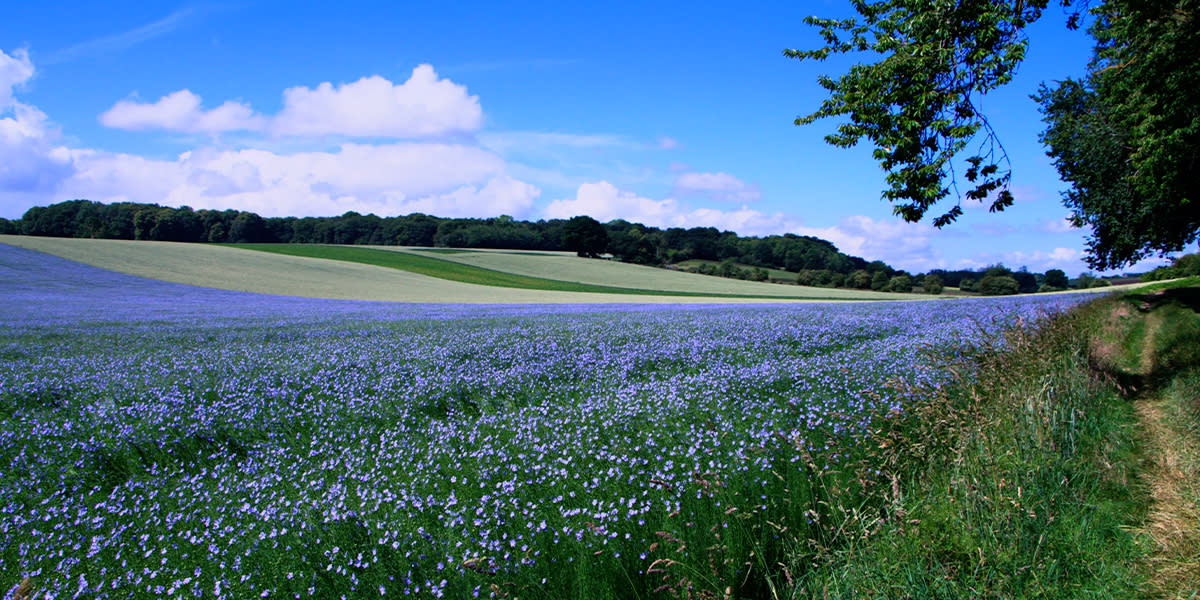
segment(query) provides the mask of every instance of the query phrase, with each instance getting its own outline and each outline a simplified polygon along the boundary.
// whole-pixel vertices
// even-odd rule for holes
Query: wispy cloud
[[[199,15],[202,12],[194,7],[184,7],[156,21],[119,33],[90,40],[60,49],[39,61],[43,64],[53,64],[67,62],[86,57],[119,52],[149,40],[169,34]]]

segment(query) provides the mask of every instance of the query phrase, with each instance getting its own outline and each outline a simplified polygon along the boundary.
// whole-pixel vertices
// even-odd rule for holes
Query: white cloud
[[[174,161],[152,160],[130,155],[81,150],[73,152],[79,172],[61,185],[60,193],[106,202],[129,201],[218,209],[231,208],[254,211],[264,216],[329,216],[352,210],[390,216],[417,211],[444,216],[463,216],[500,214],[525,215],[541,190],[505,175],[501,159],[481,149],[460,145],[407,143],[375,146],[347,144],[335,152],[310,152],[285,155],[261,150],[224,150],[204,149],[183,153]]]
[[[675,180],[675,194],[682,196],[702,196],[721,201],[743,203],[757,201],[761,196],[758,186],[754,184],[748,184],[736,177],[723,172],[711,173],[687,172],[677,176]]]
[[[365,77],[355,82],[335,87],[327,81],[312,89],[302,86],[290,88],[284,91],[284,108],[271,122],[271,131],[279,135],[380,137],[407,138],[435,137],[453,133],[476,131],[482,125],[482,112],[477,96],[468,96],[465,87],[439,77],[430,65],[425,64],[415,67],[410,78],[399,86],[379,76]]]
[[[1084,261],[1084,255],[1080,250],[1062,247],[1058,247],[1048,250],[1042,250],[974,253],[970,258],[958,261],[956,268],[978,269],[997,264],[1002,264],[1012,269],[1026,267],[1032,272],[1043,272],[1052,268],[1061,269],[1071,275],[1088,270]]]
[[[99,122],[108,127],[131,130],[159,129],[178,132],[216,134],[221,132],[246,130],[253,131],[263,129],[265,119],[255,115],[248,105],[230,101],[210,110],[201,109],[201,97],[185,89],[160,98],[157,102],[148,104],[130,100],[122,100],[100,115]]]
[[[541,193],[537,187],[506,176],[500,176],[490,180],[481,188],[474,186],[463,186],[449,193],[427,196],[411,200],[405,199],[398,203],[398,215],[418,212],[445,217],[481,217],[498,216],[504,214],[517,217],[528,216],[533,206],[533,202]]]
[[[666,150],[670,150],[675,149],[679,147],[679,142],[673,138],[665,136],[662,136],[657,139],[657,144],[658,148]]]
[[[630,192],[620,190],[606,181],[595,183],[585,183],[579,186],[575,199],[558,199],[551,202],[544,210],[545,218],[569,218],[581,215],[588,215],[602,222],[606,222],[619,218],[656,226],[675,226],[673,222],[680,220],[680,209],[676,200],[670,199],[658,201],[638,196]]]
[[[16,49],[11,56],[0,50],[0,113],[13,106],[15,102],[14,95],[15,89],[24,85],[34,75],[34,67],[29,59],[27,49]]]
[[[0,215],[16,217],[57,187],[59,183],[72,174],[74,169],[69,152],[56,144],[58,133],[49,122],[47,116],[36,108],[17,101],[13,93],[34,76],[35,70],[25,50],[17,50],[11,56],[0,50]]]
[[[790,227],[789,232],[821,238],[834,243],[841,252],[871,260],[881,260],[895,267],[915,271],[922,271],[945,266],[940,254],[932,247],[931,240],[933,229],[930,225],[893,220],[878,221],[866,216],[857,215],[842,218],[836,226],[821,228],[801,227]]]
[[[430,65],[419,65],[407,82],[397,85],[377,75],[337,86],[325,82],[312,89],[300,85],[283,91],[284,107],[278,114],[270,117],[256,114],[246,103],[228,101],[211,110],[201,109],[201,97],[186,89],[168,94],[152,104],[123,99],[100,115],[100,122],[109,127],[134,130],[154,129],[177,132],[214,134],[231,131],[261,131],[280,136],[309,136],[377,137],[405,139],[438,137],[477,130],[482,124],[482,113],[477,96],[467,96],[466,88],[447,79],[440,79]]]

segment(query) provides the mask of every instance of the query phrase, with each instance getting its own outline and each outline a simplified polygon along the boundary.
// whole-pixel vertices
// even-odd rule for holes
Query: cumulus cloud
[[[674,185],[675,194],[681,196],[700,196],[715,200],[729,202],[744,203],[757,201],[761,196],[758,186],[754,184],[748,184],[736,177],[723,172],[711,173],[688,172],[677,175]]]
[[[996,264],[1002,264],[1010,268],[1016,269],[1023,266],[1034,272],[1043,272],[1052,268],[1062,269],[1069,274],[1082,272],[1088,270],[1084,261],[1084,255],[1080,250],[1062,247],[1058,247],[1048,250],[1013,251],[1009,252],[989,252],[973,254],[970,258],[959,261],[956,267],[961,268],[976,269]]]
[[[335,87],[326,81],[313,89],[301,86],[284,90],[284,108],[271,122],[271,132],[282,135],[331,135],[404,138],[433,137],[454,133],[476,131],[482,124],[482,112],[477,96],[468,95],[465,87],[438,77],[432,66],[424,64],[415,68],[406,83],[397,85],[380,76],[365,77],[355,82]]]
[[[899,220],[876,220],[862,214],[842,218],[836,226],[817,228],[800,226],[791,228],[789,232],[822,238],[834,243],[841,252],[871,260],[882,260],[894,266],[915,271],[922,271],[945,266],[940,254],[932,247],[931,238],[934,229],[926,224],[910,223]]]
[[[482,122],[482,112],[477,96],[468,95],[465,87],[439,77],[430,65],[419,65],[406,82],[398,85],[378,75],[336,86],[326,81],[313,88],[299,86],[283,91],[284,107],[273,117],[256,114],[246,103],[228,101],[210,110],[201,108],[201,98],[187,89],[176,91],[152,103],[122,100],[100,115],[100,122],[108,127],[132,130],[154,129],[177,132],[213,134],[232,131],[256,131],[281,136],[311,136],[375,137],[404,139],[437,137],[478,130]]]
[[[11,56],[0,50],[0,214],[16,217],[75,171],[68,149],[56,144],[58,132],[50,123],[46,115],[36,108],[17,101],[14,93],[34,76],[35,70],[25,50],[17,50]]]
[[[347,211],[393,215],[417,211],[446,216],[528,215],[541,190],[508,174],[504,160],[491,150],[467,144],[415,140],[373,144],[345,143],[333,150],[283,153],[260,148],[195,148],[168,160],[57,145],[57,131],[45,114],[14,99],[13,93],[35,73],[25,51],[0,54],[0,194],[0,214],[15,218],[31,206],[82,197],[109,203],[124,201],[199,208],[251,210],[265,216],[316,216],[341,214]],[[431,68],[419,67],[407,84],[395,86],[378,77],[336,88],[326,86],[298,95],[292,92],[281,115],[271,118],[256,115],[248,106],[231,101],[212,109],[203,108],[200,97],[185,89],[148,104],[126,99],[100,117],[106,125],[130,129],[152,129],[211,134],[239,130],[267,130],[321,104],[330,110],[322,128],[310,127],[307,131],[347,135],[413,135],[479,126],[478,101],[459,86],[437,79]],[[369,131],[344,113],[351,104],[386,101],[404,116],[383,118],[378,110],[364,118],[381,117],[380,129]],[[443,101],[450,101],[449,112],[439,115]]]
[[[152,103],[141,103],[134,100],[122,100],[100,115],[99,121],[107,127],[131,130],[142,130],[159,129],[178,132],[214,134],[231,131],[254,131],[262,129],[265,121],[261,116],[256,116],[248,105],[231,101],[227,101],[217,108],[206,110],[201,109],[201,97],[185,89],[167,95]]]
[[[569,218],[581,215],[587,215],[604,222],[620,218],[649,225],[662,226],[679,218],[679,207],[677,201],[670,199],[658,201],[638,196],[633,193],[620,190],[606,181],[595,183],[585,183],[579,186],[575,199],[558,199],[551,202],[543,211],[546,218]]]
[[[405,143],[373,146],[346,143],[338,151],[279,154],[259,149],[229,150],[203,149],[186,152],[169,161],[86,150],[73,151],[73,158],[80,171],[61,185],[61,193],[105,202],[132,201],[217,209],[234,208],[253,211],[265,216],[316,216],[340,214],[349,210],[387,215],[404,214],[417,211],[446,216],[525,215],[541,190],[505,175],[501,159],[481,149],[462,145]]]

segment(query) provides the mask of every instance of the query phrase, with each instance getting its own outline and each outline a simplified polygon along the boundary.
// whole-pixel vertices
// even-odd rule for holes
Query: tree
[[[603,225],[590,216],[576,216],[567,221],[563,228],[562,237],[563,246],[568,250],[576,252],[578,256],[594,258],[605,252],[609,243],[609,236]]]
[[[1064,271],[1059,269],[1051,269],[1046,271],[1043,284],[1051,288],[1058,289],[1066,289],[1069,285],[1069,281]]]
[[[882,57],[874,63],[855,65],[839,78],[821,76],[818,81],[830,94],[817,111],[795,120],[800,126],[825,117],[848,117],[826,141],[846,148],[865,138],[875,146],[874,157],[888,174],[883,197],[892,203],[896,214],[908,221],[920,221],[934,205],[954,195],[954,204],[932,220],[936,227],[946,226],[962,214],[961,199],[988,201],[992,211],[1012,205],[1010,165],[996,134],[978,108],[980,97],[1010,81],[1026,52],[1025,28],[1040,18],[1050,1],[853,0],[859,18],[841,20],[809,18],[804,21],[819,30],[825,46],[811,50],[784,50],[786,56],[804,60],[822,60],[834,54],[874,53]],[[1087,259],[1094,268],[1113,269],[1148,255],[1180,250],[1200,234],[1200,178],[1196,174],[1200,159],[1200,7],[1195,0],[1103,0],[1097,4],[1076,0],[1055,0],[1061,6],[1093,7],[1095,50],[1087,78],[1043,88],[1038,95],[1047,126],[1042,138],[1063,179],[1072,186],[1063,199],[1076,225],[1091,227]],[[1074,12],[1067,26],[1078,27],[1081,14]]]
[[[984,295],[1012,295],[1019,293],[1019,283],[1013,277],[1005,275],[988,275],[979,281],[978,286],[978,291]]]
[[[890,280],[884,271],[877,271],[873,274],[870,285],[870,288],[875,291],[883,291],[888,285]]]
[[[855,289],[868,289],[871,285],[871,275],[868,271],[860,269],[850,274],[846,281],[846,286]]]
[[[889,291],[900,293],[908,293],[912,291],[912,283],[911,278],[907,275],[898,275],[891,278],[886,289]]]
[[[935,295],[941,294],[944,286],[942,281],[936,274],[930,274],[925,276],[922,282],[922,288],[925,293]]]

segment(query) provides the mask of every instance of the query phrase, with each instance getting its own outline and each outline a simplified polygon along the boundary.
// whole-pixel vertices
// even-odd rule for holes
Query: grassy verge
[[[458,282],[497,287],[552,291],[691,297],[737,298],[766,299],[784,301],[783,297],[759,295],[652,290],[598,285],[533,277],[488,269],[413,253],[344,246],[289,244],[231,244],[230,247],[294,256],[335,260],[392,268]],[[804,298],[818,300],[830,300],[838,298]]]
[[[1200,587],[1200,399],[1200,319],[1196,313],[1196,287],[1105,298],[1026,329],[1016,329],[955,356],[936,354],[962,376],[935,389],[897,390],[916,399],[902,413],[882,417],[867,447],[858,453],[852,475],[836,474],[844,493],[828,498],[820,535],[790,535],[778,567],[779,598],[1067,598],[1188,597]],[[1152,395],[1158,403],[1162,431],[1150,431],[1141,402]]]

